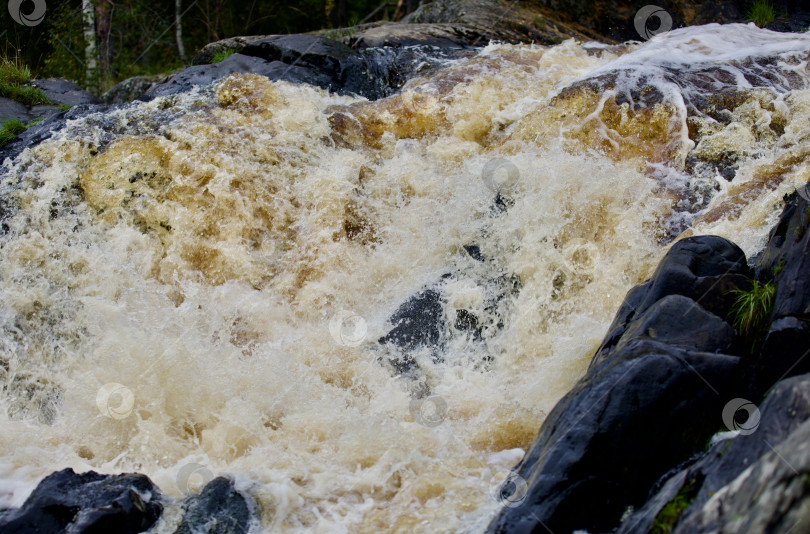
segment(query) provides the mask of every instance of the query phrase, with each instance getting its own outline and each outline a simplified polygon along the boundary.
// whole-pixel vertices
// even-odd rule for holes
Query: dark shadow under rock
[[[19,510],[6,512],[0,519],[0,531],[18,534],[81,534],[102,533],[133,534],[146,531],[156,523],[163,510],[160,490],[144,475],[137,474],[103,475],[93,472],[77,474],[71,469],[65,469],[50,475],[41,481]]]

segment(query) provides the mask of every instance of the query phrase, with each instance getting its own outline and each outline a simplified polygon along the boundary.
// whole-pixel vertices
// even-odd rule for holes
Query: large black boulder
[[[160,491],[146,475],[136,474],[104,475],[93,472],[77,474],[70,468],[54,473],[42,480],[20,509],[4,513],[0,520],[0,532],[20,534],[87,534],[104,533],[133,534],[146,531],[155,524],[163,510]]]
[[[88,104],[97,104],[102,103],[100,99],[91,93],[83,89],[74,83],[61,78],[49,78],[45,79],[38,79],[28,82],[28,84],[41,90],[49,100],[55,104],[70,106]]]
[[[675,294],[664,297],[655,303],[642,314],[636,316],[613,347],[611,354],[615,354],[635,339],[648,339],[687,349],[711,352],[725,352],[732,348],[735,338],[735,331],[719,317],[705,310],[690,298]],[[603,359],[593,360],[597,363]]]
[[[176,530],[174,534],[244,534],[248,532],[251,521],[251,511],[246,497],[235,489],[233,482],[223,477],[218,477],[207,484],[199,494],[186,498],[183,503],[183,520]]]
[[[751,274],[744,252],[735,244],[719,236],[700,236],[683,239],[674,244],[661,261],[651,279],[633,289],[627,294],[591,364],[592,367],[609,358],[630,326],[634,322],[661,299],[670,295],[681,295],[691,299],[702,308],[727,322],[731,321],[730,312],[734,299],[733,290],[748,286]],[[688,327],[698,318],[685,313],[683,319],[671,318],[676,322],[669,326],[670,331]],[[716,350],[708,347],[702,350]]]
[[[627,506],[642,504],[654,482],[666,472],[702,448],[715,429],[738,358],[720,354],[690,351],[647,340],[635,340],[617,352],[612,361],[590,371],[553,409],[516,471],[529,484],[525,500],[503,509],[489,527],[490,533],[526,533],[543,531],[566,532],[583,529],[593,532],[605,532],[615,527]]]
[[[743,251],[727,240],[713,235],[685,239],[673,245],[660,263],[652,278],[629,292],[584,378],[555,406],[516,471],[527,483],[526,497],[503,509],[488,530],[493,533],[542,531],[569,532],[579,529],[600,533],[614,529],[628,506],[641,506],[656,480],[703,448],[718,426],[718,417],[732,392],[736,393],[740,358],[732,354],[740,351],[737,335],[728,322],[735,289],[750,286],[750,271]]]
[[[776,290],[773,307],[772,319],[776,320],[788,316],[810,318],[810,275],[810,235],[810,202],[797,193],[788,198],[778,223],[771,231],[766,249],[758,256],[755,266],[758,278],[775,280]],[[802,190],[805,197],[810,190],[806,187]]]

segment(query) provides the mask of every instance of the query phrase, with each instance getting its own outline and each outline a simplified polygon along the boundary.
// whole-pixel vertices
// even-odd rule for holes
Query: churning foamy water
[[[763,244],[784,194],[810,179],[810,36],[769,32],[750,25],[709,25],[660,34],[647,43],[608,47],[566,42],[554,47],[492,45],[425,78],[412,79],[397,95],[373,102],[246,74],[232,76],[211,87],[88,116],[3,166],[2,194],[9,215],[0,243],[0,507],[19,506],[40,479],[56,469],[145,472],[172,499],[194,491],[211,476],[228,473],[255,500],[263,530],[278,532],[480,532],[499,507],[494,489],[519,459],[555,403],[582,375],[626,291],[649,275],[676,235],[713,233],[729,237],[753,255]],[[440,282],[448,324],[473,315],[483,331],[479,337],[449,327],[439,355],[427,349],[411,354],[419,369],[404,377],[388,364],[392,349],[376,342],[391,329],[388,319],[409,296]],[[170,506],[154,532],[173,532],[179,512]],[[510,208],[495,208],[496,190]],[[484,262],[465,252],[475,244]]]

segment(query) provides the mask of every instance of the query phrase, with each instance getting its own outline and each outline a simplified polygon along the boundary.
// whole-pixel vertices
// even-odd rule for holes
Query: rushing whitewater
[[[648,42],[612,47],[568,41],[553,48],[492,44],[471,57],[455,61],[428,77],[411,79],[399,94],[373,102],[250,75],[232,75],[214,86],[88,116],[3,166],[2,198],[7,216],[0,242],[0,507],[19,506],[40,479],[55,470],[146,473],[172,499],[197,489],[210,475],[230,474],[255,501],[263,530],[277,532],[480,532],[500,505],[494,490],[521,456],[554,404],[581,377],[626,291],[646,278],[677,235],[716,234],[735,240],[750,256],[761,248],[784,195],[810,179],[810,35],[777,34],[748,25],[709,25],[660,34]],[[387,320],[412,294],[442,281],[449,325],[462,310],[483,325],[481,337],[448,331],[440,358],[426,349],[413,352],[419,371],[400,376],[388,362],[394,349],[376,342],[393,327]],[[418,398],[427,391],[446,406],[446,413],[422,414]],[[153,532],[173,532],[180,513],[170,506]],[[515,280],[519,290],[496,295],[499,279]],[[477,261],[464,249],[475,244],[486,261]],[[494,207],[497,188],[509,209]]]

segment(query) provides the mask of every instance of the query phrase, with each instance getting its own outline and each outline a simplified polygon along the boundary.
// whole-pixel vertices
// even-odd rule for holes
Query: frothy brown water
[[[425,532],[480,531],[499,505],[491,491],[522,453],[555,403],[581,376],[626,291],[649,275],[677,229],[728,236],[752,254],[761,246],[783,195],[810,178],[810,95],[807,68],[790,59],[809,48],[807,36],[786,40],[751,26],[693,28],[660,36],[645,45],[603,50],[569,41],[553,48],[494,45],[433,75],[411,81],[400,94],[372,103],[250,75],[233,75],[212,88],[131,106],[70,124],[64,133],[7,163],[4,186],[13,214],[0,244],[0,384],[0,505],[19,505],[38,479],[57,469],[145,472],[172,498],[196,487],[205,474],[232,474],[257,503],[266,531]],[[444,284],[449,322],[462,309],[486,320],[482,340],[451,334],[438,363],[427,351],[415,354],[422,373],[416,378],[398,377],[383,363],[389,353],[375,341],[391,328],[385,321],[406,298],[450,272]],[[700,59],[745,70],[745,61],[711,53],[738,35],[793,71],[789,86],[734,86],[737,98],[705,104],[697,84],[676,91],[666,78],[604,75],[614,71],[642,72],[651,48],[671,51],[671,69],[685,72]],[[505,212],[492,211],[495,194],[481,172],[493,158],[505,158],[517,168],[517,179],[500,192],[514,204]],[[424,387],[446,403],[447,414],[413,412],[412,392]],[[488,309],[498,276],[519,279],[520,290]],[[170,508],[155,530],[172,533],[178,510]],[[201,465],[192,481],[177,480],[184,465]],[[474,243],[488,261],[478,263],[463,251]],[[730,184],[717,173],[731,164],[735,174]],[[334,317],[355,321],[344,331]]]

